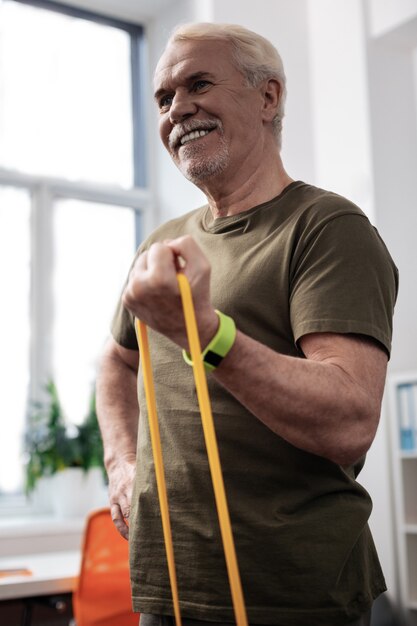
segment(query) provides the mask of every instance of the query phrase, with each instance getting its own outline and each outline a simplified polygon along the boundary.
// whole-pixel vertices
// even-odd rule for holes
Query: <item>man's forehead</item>
[[[230,46],[226,43],[213,40],[186,40],[182,41],[175,41],[168,46],[162,55],[156,67],[154,77],[155,88],[159,88],[161,84],[173,78],[179,77],[186,74],[211,73],[219,69],[227,60],[231,61],[231,51]]]

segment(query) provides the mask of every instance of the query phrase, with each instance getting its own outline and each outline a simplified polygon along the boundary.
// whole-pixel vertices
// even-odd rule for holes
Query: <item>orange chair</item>
[[[131,605],[131,592],[129,574],[128,551],[128,542],[121,537],[115,528],[111,519],[109,507],[91,513],[87,519],[83,545],[81,569],[77,587],[73,595],[73,607],[76,626],[138,626],[139,620],[139,614],[133,613]]]

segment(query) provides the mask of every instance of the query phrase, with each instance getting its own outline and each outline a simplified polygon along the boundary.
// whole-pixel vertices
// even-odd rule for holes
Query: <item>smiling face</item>
[[[172,42],[161,58],[155,71],[155,98],[160,114],[159,130],[162,141],[182,173],[196,184],[206,184],[210,180],[250,162],[254,146],[260,140],[262,128],[261,108],[262,99],[260,90],[246,85],[243,75],[236,68],[232,61],[230,46],[225,42],[208,40]]]

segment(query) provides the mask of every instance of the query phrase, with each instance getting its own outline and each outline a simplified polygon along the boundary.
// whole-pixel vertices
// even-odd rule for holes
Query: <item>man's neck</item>
[[[265,166],[265,162],[259,164],[259,167],[252,171],[250,176],[242,176],[242,174],[230,177],[222,176],[223,180],[212,181],[200,187],[206,196],[214,218],[236,215],[268,201],[277,196],[293,181],[284,170],[280,157],[278,163],[274,158],[274,162]]]

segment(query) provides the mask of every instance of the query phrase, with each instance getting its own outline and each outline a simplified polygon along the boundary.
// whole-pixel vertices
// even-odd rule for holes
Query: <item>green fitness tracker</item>
[[[206,371],[210,372],[216,369],[230,350],[236,338],[236,328],[234,320],[230,317],[216,310],[216,313],[219,318],[219,326],[215,335],[202,353],[202,358]],[[183,350],[183,358],[188,365],[193,366],[190,354]]]

